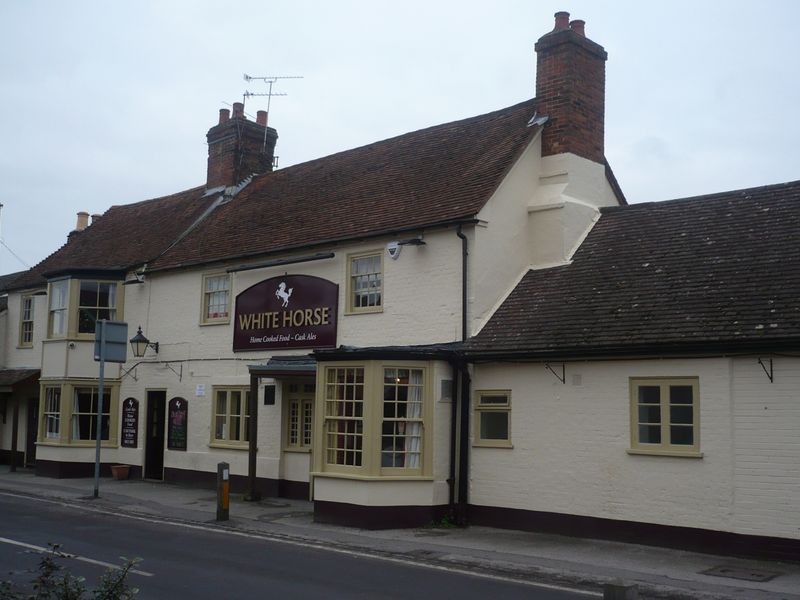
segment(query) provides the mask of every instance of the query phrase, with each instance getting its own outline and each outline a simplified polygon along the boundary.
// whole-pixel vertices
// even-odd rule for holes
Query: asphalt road
[[[81,557],[62,560],[73,573],[86,577],[88,583],[93,584],[105,567],[90,561],[120,564],[120,557],[141,558],[130,578],[131,585],[140,588],[139,599],[220,599],[274,597],[317,598],[395,598],[399,599],[454,598],[461,600],[495,598],[549,600],[585,600],[591,596],[570,591],[542,588],[529,584],[405,564],[401,561],[366,557],[227,532],[168,523],[136,520],[54,503],[0,494],[0,580],[31,581],[29,570],[34,568],[42,554],[31,547],[47,547],[50,542],[60,544],[62,551]]]

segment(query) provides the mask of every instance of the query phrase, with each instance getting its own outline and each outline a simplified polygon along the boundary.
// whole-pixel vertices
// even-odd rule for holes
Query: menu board
[[[138,442],[139,405],[139,401],[133,398],[128,398],[123,402],[122,411],[121,436],[121,446],[128,448],[138,448]]]
[[[181,398],[174,398],[169,401],[168,422],[168,439],[167,448],[170,450],[187,450],[188,413],[188,405],[185,399]]]

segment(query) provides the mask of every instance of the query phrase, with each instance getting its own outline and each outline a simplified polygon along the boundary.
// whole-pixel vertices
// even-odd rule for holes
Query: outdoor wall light
[[[139,325],[137,333],[133,338],[129,340],[135,357],[140,358],[144,356],[148,347],[152,347],[157,355],[159,347],[159,342],[151,343],[143,334],[140,326]]]

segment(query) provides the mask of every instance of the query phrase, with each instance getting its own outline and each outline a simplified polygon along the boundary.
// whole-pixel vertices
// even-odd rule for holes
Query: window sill
[[[309,447],[284,447],[282,451],[286,452],[304,454],[310,454],[312,449]]]
[[[344,311],[344,316],[349,316],[361,314],[368,314],[383,313],[383,307],[381,306],[379,307],[375,307],[356,309],[348,309]]]
[[[23,349],[31,349],[33,348],[33,344],[26,344],[24,345],[18,345],[17,344],[16,349],[20,350]]]
[[[58,441],[41,440],[36,442],[36,446],[62,447],[81,448],[94,449],[97,444],[93,441],[86,441],[74,442],[64,441],[66,442]],[[101,443],[101,448],[118,448],[116,441],[111,442],[105,441]]]
[[[201,321],[198,325],[202,327],[206,326],[227,325],[231,322],[230,318],[227,318],[223,320],[217,320]]]
[[[509,449],[513,449],[513,444],[509,441],[495,440],[497,441],[477,441],[473,442],[472,446],[476,448],[486,448]]]
[[[241,450],[246,451],[249,449],[249,443],[246,442],[242,443],[236,442],[236,443],[220,441],[216,441],[209,443],[209,447],[221,449],[237,450]]]
[[[433,481],[434,477],[427,475],[378,475],[358,474],[335,472],[326,471],[324,472],[312,472],[309,474],[313,477],[346,479],[368,481]]]
[[[630,455],[640,455],[663,456],[683,458],[703,458],[704,454],[699,451],[683,451],[660,449],[641,449],[629,448],[625,451]]]

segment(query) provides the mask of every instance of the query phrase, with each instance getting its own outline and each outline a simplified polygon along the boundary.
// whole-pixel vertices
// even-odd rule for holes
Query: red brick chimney
[[[555,26],[552,31],[542,36],[535,45],[537,56],[536,91],[536,105],[538,114],[550,116],[542,131],[542,155],[546,156],[569,152],[601,164],[605,162],[604,143],[605,62],[608,55],[603,47],[585,37],[585,21],[579,20],[569,21],[569,12],[557,12],[555,16]]]
[[[208,152],[207,189],[223,186],[232,186],[236,185],[251,175],[264,173],[272,170],[274,150],[278,136],[276,130],[266,126],[266,113],[262,116],[260,110],[257,122],[249,121],[244,114],[244,104],[234,103],[232,116],[228,109],[221,109],[218,123],[207,132]]]

